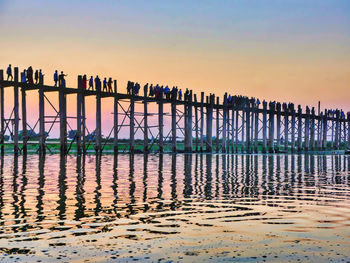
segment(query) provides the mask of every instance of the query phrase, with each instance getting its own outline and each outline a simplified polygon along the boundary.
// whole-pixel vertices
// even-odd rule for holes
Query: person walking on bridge
[[[44,73],[43,75],[41,68],[39,71],[39,82],[43,81]],[[43,84],[42,82],[41,84]]]
[[[91,90],[89,89],[93,90],[93,76],[91,76],[89,80],[89,86],[88,90]]]
[[[107,92],[107,81],[106,76],[103,81],[103,91],[106,92]]]
[[[63,73],[63,71],[61,71],[61,74],[59,76],[59,86],[65,88],[66,86],[66,82],[64,77],[69,75]]]
[[[58,79],[58,73],[56,69],[54,75],[54,80],[55,84],[54,87],[57,87]]]
[[[22,83],[26,83],[27,81],[27,72],[25,69],[22,73],[21,77],[21,81]]]
[[[107,84],[108,84],[108,92],[112,92],[112,78],[110,77]]]
[[[82,82],[82,89],[85,90],[87,89],[87,79],[86,75],[83,75]]]
[[[36,70],[34,76],[35,80],[35,84],[38,84],[39,78],[39,72],[40,71]]]
[[[9,82],[10,77],[12,82],[13,80],[13,78],[11,65],[10,63],[9,65],[6,72],[7,74],[7,79]]]
[[[95,82],[95,88],[97,92],[97,88],[98,88],[100,84],[100,80],[98,76],[99,75],[97,75],[94,80]]]
[[[34,84],[33,77],[33,70],[31,66],[29,66],[29,68],[27,70],[27,75],[28,83],[33,84]]]

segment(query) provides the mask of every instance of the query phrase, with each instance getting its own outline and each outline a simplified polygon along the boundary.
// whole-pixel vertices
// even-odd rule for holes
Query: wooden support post
[[[300,105],[298,105],[298,115],[297,113],[298,121],[298,136],[297,145],[297,149],[299,153],[302,151],[302,109]]]
[[[15,67],[14,70],[14,83],[15,81],[14,88],[14,129],[13,133],[14,149],[14,154],[18,154],[19,146],[19,136],[18,138],[19,132],[19,89],[18,85],[19,75],[18,67]]]
[[[204,102],[204,92],[201,92],[201,98],[200,115],[200,152],[203,152],[204,150],[204,110],[203,106]]]
[[[257,153],[258,153],[258,141],[259,125],[259,105],[254,103],[254,113],[253,113],[255,117],[254,138],[254,152]]]
[[[219,97],[217,97],[216,100],[216,108],[217,106],[216,111],[216,151],[218,154],[219,150],[219,142],[220,126],[220,118],[219,101]]]
[[[283,105],[284,117],[284,150],[288,152],[289,136],[289,110],[287,106],[288,105],[284,103]]]
[[[211,94],[210,93],[208,104],[206,110],[206,152],[212,152],[212,134],[213,118],[213,114],[214,96]]]
[[[271,102],[269,104],[269,139],[268,143],[269,153],[274,153],[274,123],[275,107],[275,103]]]
[[[290,104],[291,118],[291,152],[294,153],[295,151],[295,140],[296,124],[296,114],[294,106],[294,104]]]
[[[96,84],[96,144],[95,148],[96,154],[101,154],[102,150],[102,136],[101,117],[101,81],[98,81]]]
[[[114,154],[117,154],[119,150],[118,149],[118,127],[119,129],[118,124],[118,95],[117,80],[114,80],[114,117],[113,115],[114,119],[113,130],[114,138],[113,142],[114,146]]]
[[[177,122],[176,119],[177,112],[176,111],[176,98],[174,95],[171,104],[171,123],[172,141],[172,149],[173,153],[176,153],[177,151],[177,138],[176,129],[177,131],[176,122]]]
[[[307,105],[306,109],[305,126],[305,130],[304,147],[305,151],[309,151],[310,133],[310,109]]]
[[[277,113],[276,117],[277,127],[276,126],[277,130],[277,134],[276,151],[277,153],[280,152],[281,136],[281,104],[278,102],[276,107]]]
[[[239,111],[237,107],[236,111],[235,126],[235,152],[238,153],[238,146],[239,130]]]
[[[66,154],[67,152],[67,128],[66,109],[66,95],[63,87],[61,85],[59,92],[59,103],[60,131],[60,150],[61,154]],[[40,89],[39,91],[39,97],[40,95]]]
[[[247,99],[246,106],[246,152],[250,154],[251,152],[251,138],[250,134],[251,130],[250,115],[251,110],[250,105],[249,99],[248,101]]]
[[[340,119],[340,113],[338,109],[336,110],[335,123],[335,143],[334,148],[337,150],[339,150],[339,143],[340,131],[339,127],[340,127],[339,123],[340,125],[339,117]]]
[[[232,118],[231,116],[231,153],[234,153],[235,149],[234,150],[235,128],[236,128],[235,123],[235,111],[233,106],[231,104],[231,110],[232,108],[231,114]]]
[[[82,139],[82,148],[84,155],[86,152],[86,115],[85,98],[85,90],[83,90],[82,93],[81,109],[82,127],[81,133]]]
[[[263,153],[267,153],[267,103],[264,99],[263,104],[263,119],[262,123],[263,127],[262,126],[263,140],[263,146],[262,151]]]
[[[147,97],[148,91],[148,85],[147,83],[144,87],[144,102],[143,100],[144,106],[144,134],[143,147],[144,153],[148,153],[149,151],[148,146],[149,148],[148,135],[148,100],[147,102],[148,95]]]
[[[26,99],[26,93],[25,88],[22,87],[21,90],[22,111],[22,147],[23,155],[26,155],[27,153],[27,140],[28,142],[27,133],[27,124]],[[22,80],[22,76],[21,74],[21,78]],[[25,73],[20,73],[23,74]]]
[[[350,112],[348,112],[347,115],[347,146],[349,150],[350,148]]]
[[[194,106],[195,116],[195,151],[199,151],[199,127],[198,123],[199,121],[198,116],[198,112],[197,107],[198,106]],[[195,93],[194,95],[194,99],[195,105],[197,104],[197,97]]]
[[[223,103],[223,111],[222,128],[222,143],[221,141],[222,147],[222,152],[225,153],[226,153],[227,134],[227,93],[225,93]]]
[[[242,154],[244,151],[245,139],[244,141],[245,137],[245,132],[244,134],[245,128],[245,121],[246,101],[244,101],[242,107],[241,125],[241,150]]]
[[[80,74],[78,77],[77,100],[77,123],[76,140],[77,154],[79,155],[82,153],[81,148],[81,128],[82,124],[81,117],[82,99],[82,86],[83,82],[82,77]]]
[[[164,119],[163,108],[163,94],[158,102],[158,115],[159,133],[159,152],[162,153],[163,153],[164,147],[163,149],[164,145],[163,139],[164,141],[163,132],[164,124],[163,117]]]
[[[4,109],[4,88],[0,83],[0,106],[1,114],[0,123],[1,133],[0,137],[1,149],[1,155],[5,154],[4,153],[4,148],[5,130],[5,126]],[[3,70],[0,70],[0,81],[3,81],[4,79]]]
[[[44,114],[45,116],[44,101],[44,90],[43,83],[39,83],[39,153],[41,154],[45,154],[46,150],[45,139],[45,119]]]
[[[323,118],[323,131],[322,146],[322,150],[326,150],[327,148],[327,143],[328,127],[328,111],[326,108]]]
[[[192,151],[192,97],[193,99],[192,91],[190,91],[190,93],[187,99],[187,114],[186,119],[187,117],[187,123],[185,131],[185,138],[186,136],[185,143],[185,152],[191,153]]]
[[[311,118],[310,135],[310,147],[311,151],[314,151],[315,149],[315,109],[316,108],[312,107],[311,114]]]

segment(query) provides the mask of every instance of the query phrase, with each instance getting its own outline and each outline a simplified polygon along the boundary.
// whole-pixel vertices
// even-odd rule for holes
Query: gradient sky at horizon
[[[349,96],[350,72],[350,1],[275,1],[271,0],[261,1],[215,1],[211,0],[191,1],[77,1],[39,1],[0,0],[0,68],[5,68],[10,63],[22,69],[31,65],[35,68],[42,68],[46,74],[46,83],[52,83],[52,73],[56,68],[69,74],[67,81],[69,86],[76,86],[76,76],[83,73],[118,78],[119,90],[124,90],[127,80],[137,81],[142,84],[149,83],[167,84],[192,89],[197,93],[203,91],[221,96],[226,92],[258,97],[262,99],[284,101],[304,105],[316,106],[320,99],[322,107],[334,108],[339,107],[350,110]],[[106,117],[103,124],[106,134],[111,122],[112,100],[106,100],[103,105],[103,110]],[[28,96],[33,121],[37,111],[37,97]],[[72,116],[75,111],[75,105],[73,96],[68,106]],[[94,106],[87,109],[91,116],[94,112]],[[93,127],[93,117],[89,121]],[[54,101],[57,96],[50,95]],[[11,96],[11,92],[7,91],[7,96]],[[10,112],[12,105],[7,105]]]

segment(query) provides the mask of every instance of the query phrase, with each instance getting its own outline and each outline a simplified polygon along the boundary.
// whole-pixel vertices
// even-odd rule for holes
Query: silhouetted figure
[[[85,90],[87,89],[87,79],[86,75],[83,75],[82,82],[82,89]]]
[[[131,94],[132,84],[130,81],[128,81],[127,86],[127,94],[130,95]]]
[[[57,87],[58,79],[58,73],[56,69],[54,75],[54,79],[55,85],[53,86]]]
[[[154,94],[154,89],[152,83],[150,86],[149,92],[149,96],[152,97]]]
[[[21,77],[22,77],[21,81],[22,83],[26,83],[27,81],[27,72],[28,71],[24,70]]]
[[[31,66],[27,69],[27,75],[28,83],[33,84],[34,84],[33,77],[33,70]]]
[[[103,83],[103,91],[106,92],[107,92],[107,80],[108,79],[104,78]]]
[[[108,92],[112,92],[112,78],[109,78],[107,85],[108,85]]]
[[[39,78],[39,72],[40,71],[36,70],[34,76],[35,80],[35,84],[38,84]]]
[[[178,92],[178,96],[180,101],[182,100],[182,92],[181,88]]]
[[[100,80],[98,76],[99,75],[97,75],[94,80],[95,82],[95,88],[97,92],[97,90],[98,86],[100,82]]]
[[[6,72],[7,74],[7,80],[11,79],[9,80],[13,81],[13,78],[11,65],[10,63],[9,65]]]
[[[42,81],[43,81],[44,73],[43,75],[41,68],[39,71],[39,84],[41,80]]]
[[[59,86],[65,88],[66,86],[66,82],[64,77],[69,75],[63,73],[63,71],[61,71],[61,74],[59,76]]]
[[[89,80],[89,91],[90,89],[93,90],[93,76],[91,76]]]

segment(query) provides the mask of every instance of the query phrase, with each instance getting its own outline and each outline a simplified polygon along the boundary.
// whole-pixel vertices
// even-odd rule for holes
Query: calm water
[[[275,261],[308,262],[350,261],[350,156],[278,155],[194,155],[134,155],[104,156],[100,158],[89,156],[80,158],[73,156],[62,158],[58,155],[48,155],[44,160],[35,155],[30,155],[25,158],[6,155],[1,160],[0,195],[0,259],[7,262],[16,261],[71,262],[90,261],[107,262],[139,260],[146,261],[177,261],[196,262],[243,261],[248,262]]]

